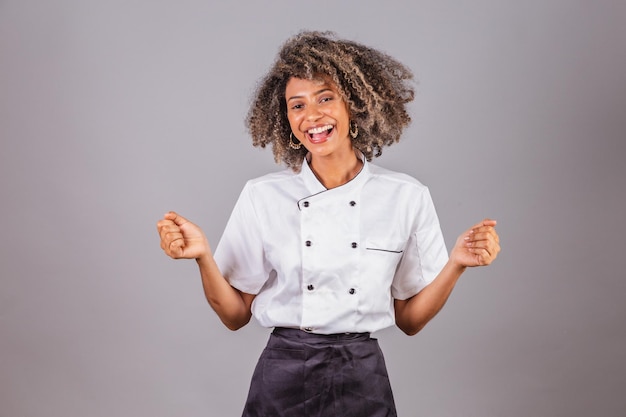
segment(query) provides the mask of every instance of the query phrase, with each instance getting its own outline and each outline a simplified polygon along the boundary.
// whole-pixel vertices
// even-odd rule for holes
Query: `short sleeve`
[[[263,244],[262,226],[258,220],[253,197],[253,192],[251,184],[247,183],[241,193],[231,214],[214,254],[216,262],[222,274],[232,286],[246,293],[257,294],[267,279],[270,270],[266,266]]]
[[[439,222],[431,196],[427,188],[424,188],[419,197],[419,205],[415,213],[415,227],[411,234],[395,274],[392,286],[392,296],[397,299],[406,299],[418,293],[435,279],[448,260],[448,254]]]

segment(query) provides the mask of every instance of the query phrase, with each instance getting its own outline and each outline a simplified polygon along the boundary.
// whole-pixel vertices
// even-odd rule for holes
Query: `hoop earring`
[[[352,138],[352,139],[356,139],[358,135],[359,132],[357,123],[351,120],[350,125],[349,133]]]
[[[302,145],[299,141],[296,143],[293,138],[293,134],[294,133],[290,132],[289,141],[289,147],[290,147],[295,150],[299,150],[300,149]]]

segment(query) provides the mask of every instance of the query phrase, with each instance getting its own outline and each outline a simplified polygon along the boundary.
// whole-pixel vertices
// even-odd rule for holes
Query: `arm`
[[[394,305],[397,326],[408,335],[415,335],[438,313],[445,304],[458,280],[467,267],[489,265],[496,257],[500,250],[499,237],[495,230],[496,221],[487,219],[466,231],[458,238],[447,263],[434,280],[430,284],[417,294],[405,300],[395,300]]]
[[[195,259],[199,267],[206,299],[224,324],[231,330],[236,330],[247,324],[251,317],[251,305],[255,296],[251,294],[246,294],[232,287],[222,275],[213,257],[208,241],[200,228],[186,219],[173,212],[169,212],[156,224],[161,240],[161,247],[167,255],[174,259]]]

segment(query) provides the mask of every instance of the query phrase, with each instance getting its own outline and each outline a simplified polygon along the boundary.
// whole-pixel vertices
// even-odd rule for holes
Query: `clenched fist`
[[[457,240],[455,245],[450,254],[450,261],[460,266],[467,267],[490,265],[495,259],[500,251],[499,237],[495,229],[496,221],[494,220],[486,219],[475,225],[462,234]]]
[[[202,230],[198,226],[174,212],[169,212],[164,215],[164,218],[157,222],[157,228],[161,241],[161,247],[167,255],[174,259],[195,259],[200,258],[210,253],[210,246]]]

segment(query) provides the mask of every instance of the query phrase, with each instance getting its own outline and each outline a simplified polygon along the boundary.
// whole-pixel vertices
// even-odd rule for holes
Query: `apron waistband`
[[[307,332],[303,330],[291,328],[277,327],[272,332],[273,335],[289,339],[310,343],[348,343],[354,341],[361,341],[370,339],[370,332],[358,333],[346,333],[324,334],[319,334]]]

